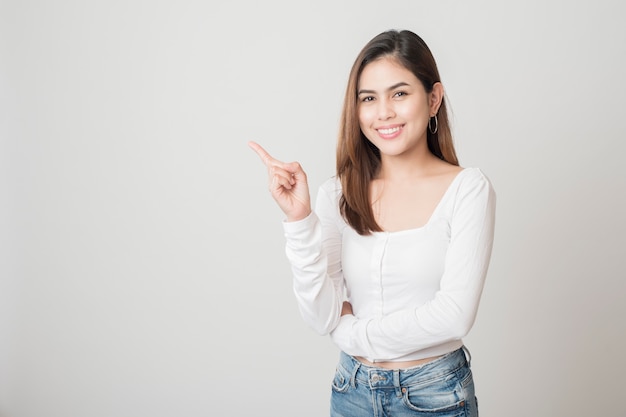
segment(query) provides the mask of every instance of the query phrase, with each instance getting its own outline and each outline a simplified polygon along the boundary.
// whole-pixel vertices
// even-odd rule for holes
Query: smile
[[[399,131],[400,129],[400,127],[398,126],[396,127],[390,128],[378,129],[378,132],[384,135],[390,135],[395,133]]]
[[[400,124],[396,124],[395,126],[391,126],[381,127],[376,130],[380,138],[384,140],[391,140],[395,139],[401,135],[404,125]]]

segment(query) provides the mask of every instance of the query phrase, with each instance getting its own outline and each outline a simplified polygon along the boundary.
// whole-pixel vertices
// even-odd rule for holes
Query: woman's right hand
[[[259,156],[268,169],[269,181],[269,189],[274,199],[285,214],[288,222],[301,220],[307,217],[311,212],[310,195],[306,175],[298,162],[285,163],[275,159],[258,144],[250,140],[248,144]]]

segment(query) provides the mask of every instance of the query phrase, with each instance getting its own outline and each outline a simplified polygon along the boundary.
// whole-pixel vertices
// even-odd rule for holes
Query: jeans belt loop
[[[394,368],[393,373],[393,381],[397,397],[400,398],[402,395],[401,387],[400,382],[400,370]]]
[[[361,364],[358,360],[354,360],[355,363],[356,361],[356,364],[353,370],[350,381],[352,388],[356,388],[356,375],[361,365]]]
[[[469,368],[470,366],[471,368],[471,354],[468,349],[464,344],[462,347],[462,348],[465,355],[466,360]]]

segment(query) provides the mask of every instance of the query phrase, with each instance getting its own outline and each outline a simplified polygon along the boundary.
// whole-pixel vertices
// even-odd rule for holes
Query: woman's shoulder
[[[481,168],[477,167],[466,167],[461,169],[457,175],[459,182],[466,185],[483,183],[491,185],[491,181]]]
[[[495,191],[491,181],[481,168],[475,167],[464,167],[457,175],[453,182],[456,187],[450,187],[452,188],[456,188],[456,192],[454,194],[458,197],[465,195],[491,195],[495,196]]]
[[[320,190],[324,192],[330,196],[340,196],[342,191],[341,181],[339,179],[336,175],[330,177],[323,181],[319,188]]]
[[[336,223],[337,227],[345,225],[341,216],[339,207],[342,194],[342,189],[340,180],[335,176],[325,179],[318,188],[318,192],[316,206],[316,211],[319,216],[327,220],[331,220]]]

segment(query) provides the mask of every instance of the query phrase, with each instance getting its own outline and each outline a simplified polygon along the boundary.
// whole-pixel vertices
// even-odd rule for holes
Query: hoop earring
[[[437,115],[434,115],[433,117],[429,118],[428,124],[428,128],[431,134],[433,134],[437,133],[438,127],[438,122]],[[433,119],[434,117],[435,122],[435,127],[433,128],[431,124],[431,122]]]

